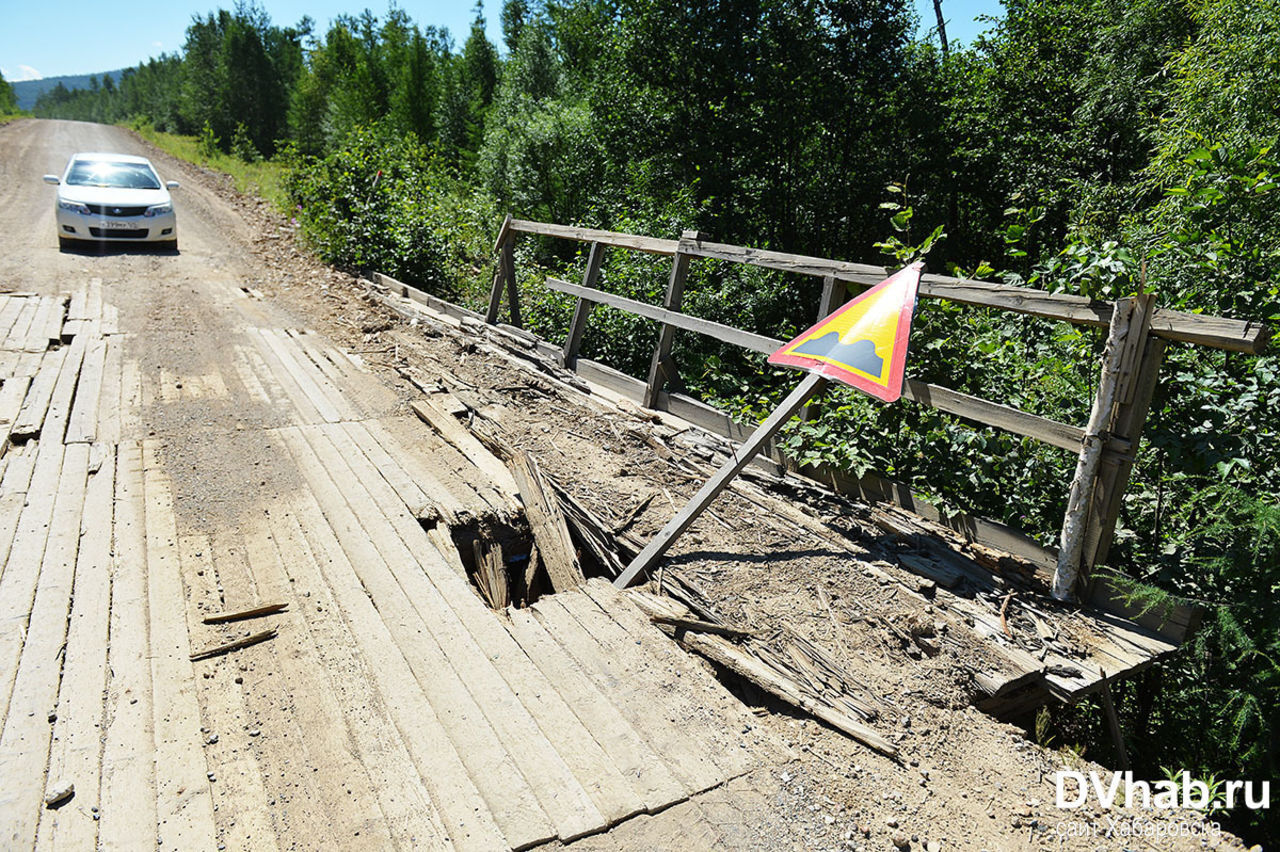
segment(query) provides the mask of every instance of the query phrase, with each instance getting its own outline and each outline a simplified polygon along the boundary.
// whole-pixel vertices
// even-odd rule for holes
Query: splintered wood
[[[863,722],[876,719],[883,705],[868,692],[856,693],[849,674],[843,672],[818,649],[800,637],[792,635],[782,640],[783,656],[771,642],[751,642],[741,647],[726,639],[726,635],[744,639],[757,639],[755,632],[719,624],[714,610],[702,606],[696,611],[674,599],[637,589],[624,593],[655,620],[673,627],[678,641],[720,666],[782,700],[813,715],[856,740],[889,757],[896,757],[898,750],[895,745]],[[680,592],[682,584],[678,581],[663,589]],[[695,597],[682,595],[688,602],[698,606]],[[696,613],[703,621],[692,619]]]
[[[554,493],[540,473],[536,460],[527,452],[517,453],[511,466],[540,557],[555,591],[565,591],[577,587],[585,581],[574,548],[565,519]]]

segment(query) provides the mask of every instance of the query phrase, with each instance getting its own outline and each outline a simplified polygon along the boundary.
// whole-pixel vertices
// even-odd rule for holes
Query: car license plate
[[[129,222],[108,219],[101,222],[102,226],[108,229],[131,229],[135,227],[133,223]]]

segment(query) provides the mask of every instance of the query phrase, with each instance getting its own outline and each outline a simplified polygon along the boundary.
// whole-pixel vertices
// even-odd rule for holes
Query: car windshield
[[[161,185],[153,170],[145,163],[81,160],[73,164],[65,181],[67,185],[150,190],[159,189]]]

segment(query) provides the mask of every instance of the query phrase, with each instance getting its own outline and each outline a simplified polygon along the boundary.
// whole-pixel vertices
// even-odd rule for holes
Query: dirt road
[[[904,751],[896,763],[747,690],[755,712],[606,588],[553,595],[529,609],[495,615],[464,578],[458,529],[520,513],[508,489],[418,422],[404,404],[421,393],[377,360],[411,368],[422,385],[447,377],[503,402],[490,413],[580,491],[646,507],[636,529],[651,531],[696,483],[677,482],[640,442],[633,448],[607,419],[439,329],[430,337],[363,301],[352,281],[299,254],[283,224],[195,169],[157,153],[121,129],[71,122],[20,121],[0,128],[0,230],[0,325],[3,369],[0,403],[27,417],[39,388],[49,389],[31,426],[0,460],[0,719],[0,846],[7,848],[271,849],[275,848],[892,849],[1126,848],[1122,837],[1064,842],[1048,775],[1062,758],[971,709],[947,659],[904,662],[899,645],[855,609],[884,590],[850,559],[749,502],[695,530],[683,562],[741,583],[742,616],[783,612],[807,621],[891,706],[912,708],[877,721]],[[57,247],[51,189],[39,181],[84,149],[147,154],[175,190],[181,252],[62,253]],[[277,633],[254,647],[193,663],[189,654],[272,628]],[[281,602],[286,612],[250,621],[208,626],[205,616]],[[69,781],[75,794],[51,809],[41,799]],[[51,338],[39,329],[66,310]],[[814,584],[836,593],[820,605]]]
[[[492,612],[467,582],[450,527],[517,513],[512,496],[405,412],[404,390],[390,387],[259,288],[282,257],[263,263],[242,215],[193,170],[144,148],[123,131],[86,124],[26,121],[0,129],[0,156],[8,193],[1,222],[13,245],[0,264],[3,287],[5,398],[24,427],[6,441],[0,515],[7,554],[0,580],[0,777],[0,842],[7,848],[452,848],[485,850],[570,842],[649,812],[691,814],[709,849],[723,837],[687,799],[710,789],[722,796],[782,748],[754,727],[746,710],[655,629],[633,642],[613,619],[624,600],[568,593],[515,617]],[[58,251],[53,229],[52,192],[38,180],[79,150],[112,150],[151,155],[165,179],[175,179],[181,253]],[[241,623],[205,624],[205,617],[285,603],[285,611]],[[197,661],[191,654],[254,635],[274,629],[259,645]],[[49,809],[39,803],[69,784],[75,792]],[[611,659],[623,642],[633,659]],[[733,795],[760,803],[754,789]]]

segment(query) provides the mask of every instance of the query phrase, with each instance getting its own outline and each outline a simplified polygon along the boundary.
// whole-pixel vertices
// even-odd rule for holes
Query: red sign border
[[[788,342],[767,359],[769,364],[797,367],[849,385],[887,403],[895,402],[901,397],[910,331],[923,263],[917,262],[900,270],[848,302],[843,306]],[[896,333],[886,386],[873,381],[858,373],[810,356],[787,353],[787,349],[812,336],[814,332],[832,323],[840,316],[864,302],[877,298],[878,294],[897,284],[901,276],[911,277],[900,308]]]

